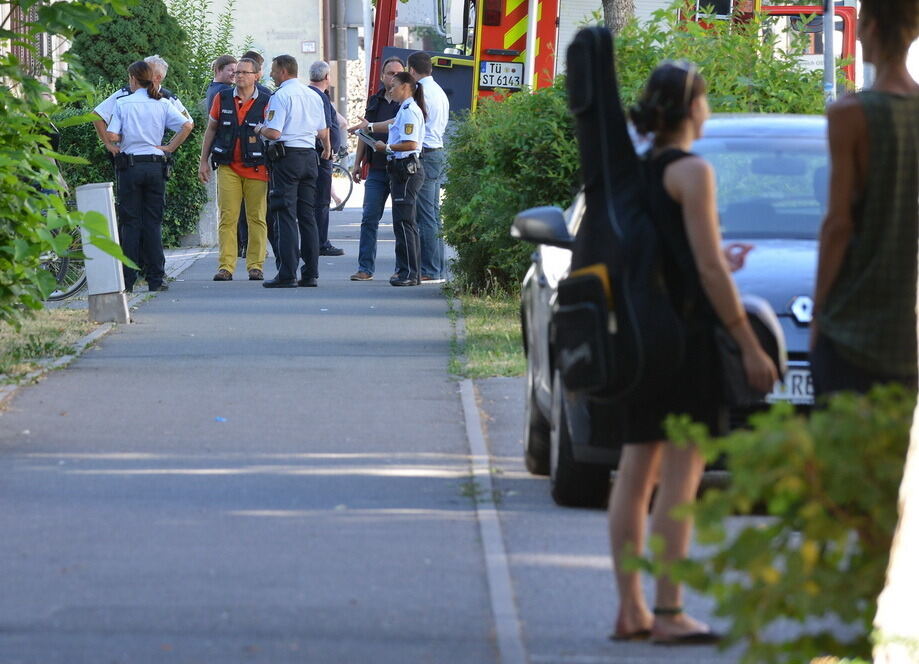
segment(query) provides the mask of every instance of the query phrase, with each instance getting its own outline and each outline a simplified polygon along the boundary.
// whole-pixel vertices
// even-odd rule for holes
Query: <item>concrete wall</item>
[[[302,79],[306,79],[309,65],[316,60],[322,58],[323,42],[321,14],[322,0],[274,0],[269,4],[258,2],[237,2],[234,10],[235,20],[234,42],[241,45],[248,37],[252,37],[252,47],[263,54],[267,62],[277,55],[288,54],[297,58]],[[225,0],[211,0],[212,11],[215,15],[223,11]],[[314,53],[303,53],[303,42],[312,42],[316,49]]]
[[[578,25],[588,19],[594,10],[602,10],[602,2],[598,0],[560,0],[559,32],[557,56],[557,72],[565,71],[565,59],[568,46],[573,39],[578,29]],[[635,12],[638,19],[643,22],[649,20],[653,12],[658,9],[665,8],[671,4],[671,0],[635,0]]]

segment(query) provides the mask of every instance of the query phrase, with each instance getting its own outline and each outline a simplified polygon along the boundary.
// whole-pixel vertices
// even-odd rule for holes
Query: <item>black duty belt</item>
[[[438,147],[434,148],[430,147],[423,147],[422,150],[422,154],[430,152],[439,151],[443,149],[442,147]]]
[[[307,148],[299,147],[292,147],[285,145],[286,152],[305,152],[310,151],[314,152],[317,151],[313,148],[305,147]]]
[[[128,155],[133,163],[142,163],[146,162],[163,163],[167,162],[167,157],[160,155]]]

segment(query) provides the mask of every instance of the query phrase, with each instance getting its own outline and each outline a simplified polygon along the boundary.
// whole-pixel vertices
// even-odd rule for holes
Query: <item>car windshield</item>
[[[826,141],[822,139],[771,136],[765,138],[722,137],[702,138],[694,146],[694,151],[702,155],[713,165],[717,180],[717,194],[722,235],[726,238],[778,238],[809,239],[816,238],[827,204],[827,154]]]

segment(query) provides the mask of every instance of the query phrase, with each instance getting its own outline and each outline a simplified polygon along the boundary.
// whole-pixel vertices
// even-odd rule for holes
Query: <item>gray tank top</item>
[[[867,180],[864,195],[853,207],[854,232],[838,278],[828,295],[819,322],[821,332],[834,342],[840,354],[855,365],[876,374],[895,376],[911,376],[917,373],[917,322],[916,313],[917,257],[919,237],[919,96],[902,96],[876,91],[862,91],[857,96],[867,118],[869,146]]]

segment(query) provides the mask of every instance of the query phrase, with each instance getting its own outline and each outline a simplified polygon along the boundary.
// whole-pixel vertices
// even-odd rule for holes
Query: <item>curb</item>
[[[0,385],[0,409],[4,409],[12,398],[20,388],[34,383],[53,370],[65,367],[78,358],[86,349],[115,328],[116,324],[111,322],[103,323],[73,344],[73,352],[60,357],[38,361],[39,368],[22,377],[17,383],[13,384]],[[207,248],[197,248],[192,252],[187,252],[166,271],[167,278],[175,278],[179,276],[201,258],[212,252]],[[158,292],[142,292],[135,295],[128,300],[128,309],[134,309],[144,302],[158,295]]]

